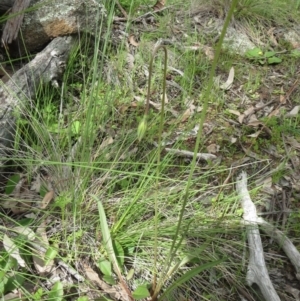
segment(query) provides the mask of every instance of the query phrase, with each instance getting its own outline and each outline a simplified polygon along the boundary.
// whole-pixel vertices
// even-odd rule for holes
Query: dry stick
[[[250,197],[247,187],[247,174],[244,172],[242,172],[237,179],[236,189],[241,199],[241,204],[244,211],[243,217],[246,228],[247,235],[249,246],[250,256],[246,278],[247,283],[250,287],[254,282],[258,285],[266,301],[281,301],[277,293],[274,288],[269,276],[266,266],[263,251],[262,243],[258,227],[258,217],[256,212],[256,208]]]
[[[288,237],[281,231],[277,229],[272,225],[264,220],[263,218],[259,217],[256,216],[256,222],[266,234],[274,239],[283,250],[293,265],[296,271],[296,277],[299,281],[300,279],[300,253]],[[243,189],[247,189],[246,185],[248,183],[244,183],[245,188]],[[247,182],[247,178],[243,181]]]
[[[193,152],[184,150],[168,148],[165,148],[165,152],[166,151],[172,154],[182,157],[192,158],[194,154]],[[202,160],[208,161],[209,160],[213,160],[217,159],[217,156],[213,154],[207,153],[197,153],[197,159]]]
[[[115,2],[123,15],[126,21],[128,18],[128,14],[127,13],[121,5],[119,1],[117,0],[115,0]]]
[[[12,17],[8,19],[4,27],[1,39],[1,42],[3,46],[7,46],[7,45],[12,43],[17,38],[19,31],[20,27],[21,27],[24,15],[23,11],[24,12],[30,4],[30,0],[16,0],[13,5],[10,14]]]

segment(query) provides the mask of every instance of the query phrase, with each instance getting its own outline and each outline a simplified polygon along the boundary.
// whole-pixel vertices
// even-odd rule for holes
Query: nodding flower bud
[[[144,116],[138,127],[137,134],[139,142],[140,141],[142,140],[146,132],[147,128],[147,120],[146,116]]]

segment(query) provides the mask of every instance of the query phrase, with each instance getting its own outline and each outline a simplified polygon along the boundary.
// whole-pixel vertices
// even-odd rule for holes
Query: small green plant
[[[267,64],[271,65],[272,64],[277,64],[282,62],[282,60],[281,58],[277,56],[277,52],[272,51],[268,51],[264,52],[259,48],[256,47],[256,48],[249,50],[246,53],[246,57],[251,60],[254,61],[258,62],[262,65]]]

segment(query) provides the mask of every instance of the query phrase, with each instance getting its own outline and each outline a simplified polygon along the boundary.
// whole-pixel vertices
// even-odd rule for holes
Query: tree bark
[[[0,11],[3,13],[9,10],[13,5],[15,1],[16,0],[1,0],[0,5]]]

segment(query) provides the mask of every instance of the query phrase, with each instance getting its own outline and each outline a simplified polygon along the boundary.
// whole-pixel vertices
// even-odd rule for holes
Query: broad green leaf
[[[79,301],[89,301],[89,298],[87,296],[83,296],[81,297],[80,297],[76,300]]]
[[[104,296],[101,296],[101,297],[96,300],[98,301],[113,301],[113,300]]]
[[[126,277],[127,280],[131,280],[134,275],[135,270],[133,268],[131,269],[130,269]]]
[[[32,295],[33,300],[38,301],[42,300],[43,293],[44,293],[42,288],[40,288],[34,293],[33,297]]]
[[[43,198],[48,192],[48,188],[43,185],[42,185],[40,190],[40,194]]]
[[[126,253],[129,255],[133,255],[135,252],[135,247],[133,246],[128,248]]]
[[[114,285],[116,284],[116,282],[114,278],[112,276],[104,275],[103,278],[104,281],[109,284]]]
[[[275,54],[276,56],[276,52],[272,51],[268,51],[264,53],[264,57],[269,58],[274,56]]]
[[[110,260],[113,265],[115,271],[119,278],[121,278],[122,277],[121,272],[119,268],[118,263],[115,252],[114,251],[113,245],[110,232],[108,225],[106,216],[104,208],[101,202],[96,196],[92,196],[98,203],[98,208],[100,223],[101,231],[102,233],[104,246],[108,254]]]
[[[19,174],[15,174],[15,175],[10,176],[8,179],[7,183],[5,187],[5,194],[9,195],[10,194],[12,193],[16,186],[19,182],[20,180],[20,176]]]
[[[140,123],[138,127],[137,134],[138,139],[140,142],[143,138],[147,130],[147,119],[146,115],[145,115]]]
[[[125,257],[124,251],[122,246],[117,240],[113,240],[113,246],[118,262],[120,268],[123,269],[124,263],[124,255]]]
[[[25,283],[26,277],[24,274],[15,272],[12,272],[8,278],[7,282],[5,286],[5,293],[7,293],[19,288],[23,286],[24,281]]]
[[[146,298],[150,296],[149,290],[148,289],[146,285],[140,285],[142,286],[138,286],[136,290],[134,290],[133,294],[132,292],[132,297],[133,295],[134,299],[138,300]]]
[[[81,122],[79,121],[74,121],[71,126],[72,133],[75,135],[79,135],[81,128]]]
[[[194,268],[188,271],[184,274],[178,279],[171,284],[164,292],[159,299],[160,300],[164,300],[165,295],[166,296],[175,289],[188,281],[192,278],[200,273],[205,270],[213,267],[217,265],[222,262],[223,262],[223,260],[219,260],[217,261],[211,262]]]
[[[277,64],[282,62],[282,59],[281,59],[277,57],[270,57],[272,58],[268,58],[268,64]]]
[[[112,274],[112,269],[111,262],[110,262],[107,260],[103,260],[98,263],[98,265],[102,273],[107,276],[111,276]]]
[[[247,55],[245,56],[251,59],[260,58],[263,56],[263,53],[261,49],[259,48],[253,48],[255,49],[248,50],[245,55]]]
[[[48,295],[48,301],[61,301],[63,298],[64,293],[63,288],[63,284],[60,282],[56,282],[53,286],[51,290]]]
[[[0,271],[0,295],[3,295],[5,291],[5,287],[8,280],[7,275],[6,277],[6,272],[2,271]]]
[[[19,221],[18,222],[19,225],[24,227],[28,227],[36,220],[32,218],[25,218],[23,219],[22,219]]]
[[[300,50],[296,49],[295,49],[291,51],[291,56],[297,58],[299,58],[300,56]]]
[[[10,270],[18,267],[18,265],[17,260],[12,257],[8,256],[3,260],[5,260],[5,264],[3,265],[3,269],[0,269],[4,271],[8,271]]]
[[[45,255],[45,266],[47,266],[50,262],[51,261],[55,259],[58,252],[56,248],[50,247],[49,247],[46,252]]]

